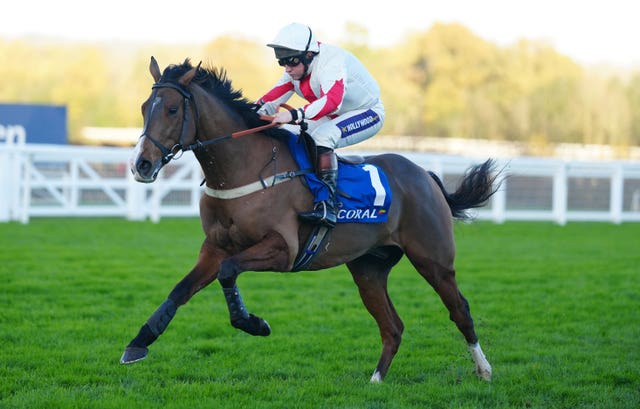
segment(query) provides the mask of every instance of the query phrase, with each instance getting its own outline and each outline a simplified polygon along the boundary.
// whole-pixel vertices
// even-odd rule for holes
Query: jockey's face
[[[294,66],[285,65],[285,72],[286,72],[291,76],[293,80],[301,80],[304,75],[305,69],[304,65],[301,61],[300,63]]]

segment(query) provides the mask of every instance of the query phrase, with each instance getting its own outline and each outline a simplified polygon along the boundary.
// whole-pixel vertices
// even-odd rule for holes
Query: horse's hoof
[[[232,326],[238,329],[240,329],[252,335],[257,336],[266,336],[270,335],[271,331],[269,324],[263,319],[252,314],[249,314],[249,318],[241,318],[231,321]]]
[[[490,366],[488,369],[486,368],[481,369],[479,368],[476,369],[476,375],[481,379],[485,381],[490,382],[491,381],[492,373]]]
[[[486,358],[478,342],[474,344],[470,344],[469,346],[472,357],[475,364],[475,371],[478,377],[486,381],[490,381],[492,374],[492,368],[490,364]]]
[[[148,353],[148,348],[144,347],[127,347],[124,352],[120,360],[120,364],[129,364],[137,362],[142,360],[146,358]]]
[[[370,380],[370,383],[374,384],[378,384],[382,383],[383,379],[382,380],[382,375],[376,369],[373,374]]]

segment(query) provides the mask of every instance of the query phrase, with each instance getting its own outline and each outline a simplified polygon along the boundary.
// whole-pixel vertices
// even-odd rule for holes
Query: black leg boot
[[[336,201],[337,181],[338,170],[337,157],[333,150],[329,150],[318,154],[317,165],[318,177],[327,187],[329,191],[329,196],[327,200],[317,203],[314,210],[310,212],[306,212],[298,214],[300,219],[308,222],[327,225],[329,227],[333,227],[337,221],[337,205]]]

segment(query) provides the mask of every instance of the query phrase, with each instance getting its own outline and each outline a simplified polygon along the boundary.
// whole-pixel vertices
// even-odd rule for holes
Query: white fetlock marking
[[[481,378],[487,381],[491,381],[492,370],[491,366],[485,356],[478,342],[474,344],[470,344],[469,347],[472,357],[476,367],[476,374]]]
[[[380,374],[376,369],[373,374],[370,380],[370,383],[381,383],[382,381],[382,379]]]

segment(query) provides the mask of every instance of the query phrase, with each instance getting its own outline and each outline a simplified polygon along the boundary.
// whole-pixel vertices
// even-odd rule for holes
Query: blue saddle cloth
[[[386,222],[392,198],[386,175],[381,168],[371,164],[351,164],[339,162],[337,187],[338,191],[338,206],[337,219],[338,223],[379,223]],[[291,134],[288,143],[291,153],[301,169],[314,169],[305,150],[303,140],[296,135]],[[316,203],[328,199],[329,191],[325,184],[319,180],[315,173],[311,172],[304,176]]]

